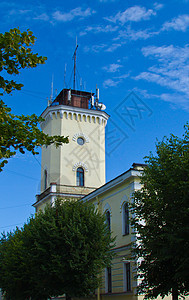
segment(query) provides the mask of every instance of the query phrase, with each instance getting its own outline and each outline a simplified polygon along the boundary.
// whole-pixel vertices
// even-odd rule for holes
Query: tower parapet
[[[83,91],[67,89],[63,89],[56,98],[51,105],[51,106],[56,105],[65,105],[74,107],[78,107],[88,109],[89,107],[89,102],[91,98],[91,93]]]

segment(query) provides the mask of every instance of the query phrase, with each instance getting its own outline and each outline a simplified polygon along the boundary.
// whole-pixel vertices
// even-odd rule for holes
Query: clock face
[[[85,142],[84,138],[80,137],[77,138],[77,142],[79,145],[83,145]]]

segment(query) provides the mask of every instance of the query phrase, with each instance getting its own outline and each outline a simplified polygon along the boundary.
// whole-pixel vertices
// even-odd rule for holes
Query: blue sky
[[[35,114],[40,115],[47,105],[47,97],[50,97],[52,76],[54,77],[54,95],[60,92],[64,85],[64,72],[66,63],[66,87],[72,86],[71,74],[73,67],[73,62],[72,58],[75,47],[76,35],[79,47],[77,53],[78,89],[80,85],[88,91],[95,91],[96,83],[100,90],[100,101],[106,105],[106,111],[111,117],[107,125],[106,162],[106,169],[107,181],[127,170],[133,162],[144,163],[143,157],[155,149],[156,138],[161,140],[163,136],[173,133],[179,136],[183,134],[183,126],[188,121],[189,104],[189,1],[184,0],[150,1],[140,1],[134,0],[122,1],[116,0],[72,1],[12,1],[8,2],[0,1],[1,32],[7,31],[11,28],[18,27],[23,31],[29,28],[37,38],[33,51],[48,57],[47,63],[32,70],[23,70],[16,80],[24,84],[22,91],[14,92],[8,96],[4,96],[4,100],[12,109],[15,114]],[[27,152],[25,155],[17,154],[8,164],[0,175],[0,186],[1,190],[0,205],[0,231],[13,229],[16,225],[21,226],[34,211],[31,206],[40,187],[40,155],[35,158]]]

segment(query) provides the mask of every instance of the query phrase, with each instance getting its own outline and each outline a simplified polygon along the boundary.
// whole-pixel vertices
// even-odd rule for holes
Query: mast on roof
[[[74,63],[74,73],[73,86],[74,91],[76,87],[76,54],[78,46],[77,41],[77,36],[76,39],[76,47],[73,55]]]
[[[66,70],[67,64],[65,63],[64,76],[64,89],[66,85]]]
[[[54,74],[52,74],[52,78],[51,87],[51,93],[50,100],[53,101],[53,90],[54,78]]]

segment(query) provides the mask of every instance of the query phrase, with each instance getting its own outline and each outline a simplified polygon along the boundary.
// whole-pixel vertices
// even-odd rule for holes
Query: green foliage
[[[1,134],[0,141],[0,172],[8,161],[6,160],[16,154],[16,150],[18,150],[22,153],[25,153],[25,149],[33,153],[31,154],[37,154],[36,147],[45,145],[47,146],[53,143],[57,146],[59,146],[63,143],[68,143],[68,138],[57,136],[53,136],[51,137],[43,133],[39,128],[39,123],[43,120],[34,114],[30,116],[18,116],[11,113],[11,109],[6,106],[4,102],[0,99],[0,130]],[[10,31],[0,35],[0,70],[5,76],[18,75],[21,69],[35,67],[39,64],[44,64],[47,58],[38,55],[32,52],[32,47],[36,41],[31,31],[22,32],[18,29],[11,29]],[[10,93],[14,90],[20,90],[23,85],[13,80],[6,79],[2,76],[0,76],[0,88],[2,91],[0,94],[2,97],[4,93]]]
[[[18,75],[20,69],[36,67],[38,64],[44,64],[47,58],[38,55],[33,53],[31,48],[34,44],[36,39],[33,34],[29,29],[25,32],[21,32],[18,28],[14,28],[9,31],[4,33],[5,34],[0,33],[0,72],[3,71],[11,75]],[[0,86],[6,93],[10,93],[14,89],[20,90],[23,85],[17,83],[13,80],[9,80],[5,79],[0,75]]]
[[[164,296],[172,293],[174,300],[179,295],[185,295],[189,293],[189,197],[189,126],[185,125],[185,133],[181,139],[173,135],[168,138],[164,138],[162,142],[158,142],[156,146],[156,156],[151,155],[145,158],[147,165],[140,180],[144,188],[134,193],[133,213],[135,217],[132,221],[138,235],[138,240],[135,246],[134,252],[139,261],[138,270],[142,281],[139,287],[139,293],[145,294],[145,298],[155,298],[159,295]]]
[[[0,286],[5,293],[8,299],[20,300],[29,298],[38,300],[46,299],[50,297],[65,294],[71,297],[88,295],[98,287],[100,281],[99,274],[105,266],[110,265],[113,254],[111,250],[114,244],[106,225],[104,217],[92,207],[81,202],[67,201],[57,201],[53,207],[47,206],[44,212],[39,212],[35,218],[31,218],[28,223],[21,230],[17,229],[14,233],[2,237],[0,245]]]

